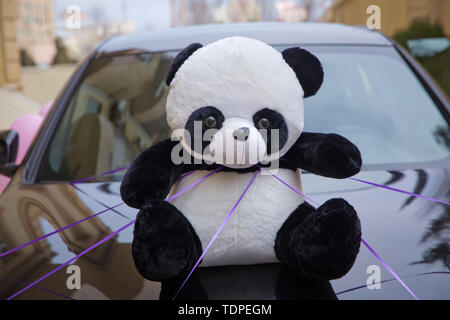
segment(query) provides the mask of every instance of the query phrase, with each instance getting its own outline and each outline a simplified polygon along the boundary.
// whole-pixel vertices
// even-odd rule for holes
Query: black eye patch
[[[276,152],[284,146],[287,140],[288,136],[288,128],[283,116],[278,112],[274,110],[268,108],[264,108],[253,115],[253,121],[255,126],[261,133],[265,141],[267,148],[267,154],[271,154],[272,152]],[[275,148],[276,144],[274,144],[274,150],[272,150],[272,138],[275,138],[276,136],[275,132],[271,131],[275,129],[278,130],[279,135],[278,148]],[[264,133],[264,129],[268,133],[266,134]]]
[[[198,109],[192,113],[186,123],[185,129],[189,133],[190,137],[190,146],[192,150],[197,146],[202,146],[201,153],[208,144],[209,146],[210,141],[203,139],[203,134],[208,130],[220,130],[222,126],[225,119],[221,111],[216,108],[212,106],[207,106]],[[195,132],[195,124],[197,121],[200,125],[201,131],[200,135],[199,132]],[[200,152],[200,150],[195,150],[196,152]],[[189,138],[185,136],[186,139]],[[198,141],[195,143],[196,139]]]

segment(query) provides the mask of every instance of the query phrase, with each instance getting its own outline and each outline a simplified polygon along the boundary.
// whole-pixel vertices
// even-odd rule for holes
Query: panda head
[[[265,43],[257,40],[241,37],[231,37],[217,41],[206,46],[196,43],[189,45],[176,56],[169,69],[166,82],[170,87],[166,108],[168,123],[183,146],[192,156],[234,168],[246,168],[255,164],[273,161],[283,156],[299,138],[304,126],[303,99],[315,94],[321,86],[323,79],[323,72],[321,64],[317,58],[307,51],[299,48],[286,49],[281,53]]]

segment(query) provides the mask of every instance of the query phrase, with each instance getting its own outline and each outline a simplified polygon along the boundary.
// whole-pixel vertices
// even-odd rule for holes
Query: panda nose
[[[250,132],[249,128],[245,127],[241,127],[241,128],[235,130],[232,135],[235,140],[241,141],[245,141],[247,140],[250,133]]]

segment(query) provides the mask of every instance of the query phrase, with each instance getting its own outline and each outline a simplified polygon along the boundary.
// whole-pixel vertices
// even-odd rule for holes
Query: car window
[[[430,97],[411,70],[394,49],[389,47],[313,46],[307,48],[319,57],[323,64],[325,75],[324,83],[317,95],[305,100],[305,131],[315,132],[338,133],[348,138],[359,147],[365,164],[399,164],[440,160],[449,156],[450,132],[448,124]],[[86,71],[82,81],[69,104],[50,143],[38,174],[38,180],[71,181],[97,175],[129,165],[138,154],[157,142],[168,138],[170,134],[165,115],[165,105],[168,89],[165,83],[165,77],[170,63],[177,52],[128,54],[105,57],[92,61]],[[119,179],[123,172],[119,172],[102,179]]]
[[[305,131],[320,132],[331,132],[343,135],[356,144],[360,149],[364,164],[397,164],[427,162],[444,159],[449,156],[450,130],[447,122],[431,98],[410,68],[392,47],[324,47],[309,48],[322,60],[325,76],[323,86],[315,96],[305,100]]]
[[[81,83],[69,103],[49,146],[38,176],[39,180],[71,181],[100,174],[130,164],[135,157],[153,144],[169,137],[169,128],[166,122],[165,111],[165,104],[168,88],[165,83],[166,74],[174,53],[139,53],[100,58],[91,62],[84,75]],[[106,179],[114,179],[114,175],[110,175]],[[117,172],[118,177],[124,172]]]

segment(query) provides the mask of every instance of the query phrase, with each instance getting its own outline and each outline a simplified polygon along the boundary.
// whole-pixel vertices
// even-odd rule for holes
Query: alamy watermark
[[[171,141],[180,141],[172,150],[171,159],[174,164],[219,164],[238,167],[247,167],[259,164],[266,165],[270,164],[269,169],[278,169],[279,165],[280,134],[279,129],[260,129],[244,127],[215,129],[217,128],[203,130],[203,126],[201,121],[194,121],[193,126],[193,130],[181,129],[174,130],[171,137]]]
[[[69,290],[72,290],[77,289],[77,290],[81,289],[81,270],[79,266],[74,264],[73,265],[69,265],[66,270],[66,273],[69,274],[69,275],[66,281],[66,285]]]
[[[380,30],[381,28],[381,8],[377,5],[371,5],[367,7],[366,13],[370,15],[367,19],[366,22],[367,28],[373,30]]]
[[[77,29],[81,29],[81,9],[79,6],[75,5],[69,5],[66,9],[66,14],[67,16],[66,21],[66,25],[67,29],[72,30]]]
[[[367,274],[369,274],[369,276],[367,279],[366,284],[368,289],[370,290],[377,289],[381,289],[381,270],[379,266],[377,265],[369,265],[366,270]]]

